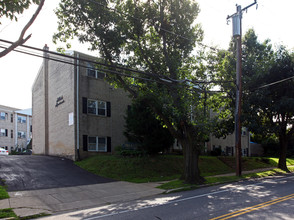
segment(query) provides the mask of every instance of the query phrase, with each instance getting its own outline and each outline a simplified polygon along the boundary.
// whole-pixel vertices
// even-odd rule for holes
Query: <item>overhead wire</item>
[[[49,54],[51,54],[62,57],[81,61],[91,63],[97,65],[103,66],[109,68],[113,68],[131,72],[141,74],[143,74],[147,76],[151,76],[162,81],[168,82],[171,81],[170,83],[174,82],[175,83],[185,83],[189,82],[195,84],[209,84],[216,83],[214,84],[220,83],[218,84],[225,83],[230,83],[234,81],[196,81],[187,79],[179,80],[174,79],[169,77],[167,77],[164,75],[160,75],[148,72],[138,70],[125,67],[116,65],[111,65],[100,62],[82,58],[79,58],[64,54],[56,52],[46,50],[30,46],[24,45],[20,45],[20,47],[22,47],[33,50],[39,51],[44,53],[45,52]],[[11,44],[12,42],[6,40],[0,39],[0,42]],[[104,69],[104,70],[109,72],[111,70],[108,70]],[[38,56],[42,58],[42,55]],[[55,61],[57,61],[56,58]],[[33,54],[28,54],[31,55]]]

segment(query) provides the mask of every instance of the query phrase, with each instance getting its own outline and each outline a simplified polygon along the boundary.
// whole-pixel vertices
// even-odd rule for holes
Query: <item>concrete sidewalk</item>
[[[100,206],[118,202],[123,202],[130,201],[159,194],[164,192],[164,190],[155,188],[155,185],[146,183],[139,184],[119,181],[119,182],[104,183],[100,184],[86,185],[71,187],[48,189],[25,191],[9,192],[10,199],[0,200],[0,209],[12,208],[16,215],[22,217],[34,215],[42,213],[52,214],[57,212],[61,212],[88,208],[96,206]]]

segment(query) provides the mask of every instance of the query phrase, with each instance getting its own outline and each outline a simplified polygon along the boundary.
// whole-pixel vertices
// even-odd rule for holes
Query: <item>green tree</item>
[[[40,1],[38,0],[22,0],[18,1],[12,0],[2,0],[0,3],[0,17],[2,17],[4,16],[10,19],[11,20],[16,20],[17,22],[17,15],[22,14],[24,10],[29,8],[29,7],[32,3],[39,4]],[[1,25],[1,20],[0,23]]]
[[[284,80],[294,77],[294,58],[282,45],[274,54],[273,62],[268,72],[261,77],[260,76],[260,81],[255,84],[257,89],[252,91],[250,97],[248,97],[248,101],[252,110],[256,112],[259,120],[254,123],[251,123],[253,128],[260,133],[267,135],[270,134],[274,134],[278,137],[280,146],[279,160],[278,167],[288,172],[288,169],[286,165],[287,149],[289,141],[294,136],[294,84],[293,80]]]
[[[253,30],[249,30],[244,37],[242,45],[242,77],[243,85],[242,120],[243,124],[256,134],[260,135],[264,138],[268,137],[274,134],[279,137],[280,149],[280,155],[278,167],[284,170],[288,170],[286,164],[286,153],[288,141],[293,135],[294,92],[294,85],[292,80],[280,81],[286,79],[294,75],[293,71],[294,67],[293,57],[284,47],[280,47],[277,51],[274,51],[268,39],[262,43],[258,42],[256,34]],[[235,81],[235,65],[236,63],[233,42],[229,50],[218,54],[218,78]],[[223,89],[227,91],[231,98],[229,104],[234,111],[235,99],[235,85],[222,85]],[[276,82],[280,83],[274,84]]]
[[[31,34],[25,37],[26,32],[33,23],[41,10],[44,4],[45,0],[17,0],[19,1],[13,0],[2,0],[4,1],[0,1],[0,19],[4,16],[10,19],[11,20],[16,20],[17,22],[17,15],[22,14],[24,10],[29,8],[29,7],[32,3],[39,4],[39,5],[32,17],[24,27],[21,32],[19,36],[18,40],[13,43],[6,49],[0,52],[0,58],[6,55],[17,47],[25,43],[31,36]],[[0,26],[1,24],[1,19],[0,21]]]
[[[130,107],[127,112],[126,123],[126,129],[124,133],[126,137],[127,137],[129,141],[138,143],[143,150],[152,155],[157,154],[166,150],[170,148],[174,142],[174,139],[167,128],[165,128],[163,122],[155,116],[153,112],[145,102],[143,97],[134,101]]]
[[[190,55],[196,43],[202,40],[202,29],[195,21],[199,12],[199,5],[192,0],[164,0],[158,1],[116,0],[109,1],[99,0],[94,1],[74,0],[62,0],[56,12],[58,19],[58,32],[53,36],[54,41],[68,42],[72,38],[77,37],[81,43],[87,42],[91,44],[91,50],[98,50],[107,63],[114,66],[119,64],[138,69],[151,74],[141,75],[135,73],[127,72],[133,74],[134,78],[125,78],[121,76],[108,74],[109,81],[127,90],[133,97],[144,96],[150,108],[165,124],[173,136],[181,143],[184,153],[184,178],[187,183],[200,183],[204,181],[200,174],[198,166],[198,158],[203,146],[203,142],[208,138],[209,124],[207,118],[203,116],[203,103],[199,94],[199,88],[195,88],[186,82],[205,79],[205,69],[202,63],[202,57],[198,54],[195,59]],[[148,80],[135,78],[134,76],[148,78]]]

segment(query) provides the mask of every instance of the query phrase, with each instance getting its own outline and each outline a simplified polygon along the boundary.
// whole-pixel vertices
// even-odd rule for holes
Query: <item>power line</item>
[[[126,77],[138,79],[149,81],[157,82],[160,83],[158,81],[146,78],[139,77],[131,75],[124,74],[116,71],[105,69],[91,68],[91,69],[114,74],[119,75]],[[42,55],[34,54],[30,52],[23,51],[16,49],[13,50],[16,52],[22,53],[24,54],[34,56],[40,58],[46,58],[46,59],[62,63],[72,65],[77,65],[73,63],[68,61],[57,59],[50,57],[46,57]],[[80,67],[89,68],[88,66],[83,65],[79,64],[78,66]],[[6,49],[8,47],[0,46],[0,48]],[[72,56],[71,58],[73,58]]]
[[[143,74],[147,76],[150,76],[159,80],[171,83],[187,83],[189,82],[195,84],[211,84],[213,83],[215,84],[230,83],[234,81],[195,81],[187,79],[179,80],[174,79],[163,75],[151,73],[125,67],[121,66],[105,64],[105,63],[95,61],[87,59],[74,57],[69,55],[59,53],[38,48],[30,46],[24,45],[20,45],[20,46],[25,48],[42,52],[44,52],[58,56],[67,58],[81,61],[91,63],[97,65],[103,66],[109,68],[113,68],[131,72],[141,74]],[[7,44],[12,44],[13,42],[1,39],[0,38],[0,42],[9,43]],[[43,57],[42,55],[38,57]],[[109,71],[111,70],[106,70]]]
[[[282,83],[286,81],[294,79],[294,76],[293,76],[291,77],[290,77],[277,81],[267,84],[251,90],[251,91],[255,91],[256,90],[261,89],[272,86],[278,84]]]
[[[119,75],[125,77],[141,80],[158,83],[160,84],[173,86],[177,85],[172,83],[171,83],[164,79],[159,78],[159,80],[150,79],[136,76],[123,73],[116,71],[103,68],[92,68],[91,66],[91,69],[96,70],[102,72],[106,74],[110,74]],[[66,64],[71,65],[76,65],[75,63],[68,61],[55,58],[42,55],[30,52],[26,50],[13,49],[15,50],[13,51],[20,53],[40,58],[46,58],[46,59]],[[184,87],[186,87],[187,90],[191,91],[195,91],[195,89],[199,92],[201,93],[205,92],[206,93],[215,93],[220,92],[222,93],[226,91],[204,91],[199,88],[194,88],[195,87],[191,88],[193,89],[187,88],[188,84],[182,82],[183,83],[179,82],[178,81],[178,85],[180,85]],[[65,54],[66,58],[70,58],[76,60],[75,57],[66,55]],[[80,67],[89,68],[89,66],[87,66],[79,64],[78,66]],[[79,59],[87,62],[91,62],[91,60],[83,59]],[[0,48],[6,49],[8,47],[2,46],[0,44]],[[61,55],[64,56],[64,54],[60,54],[53,52],[51,52],[57,55]],[[43,50],[45,52],[49,52],[51,51]],[[43,49],[38,49],[41,50]]]

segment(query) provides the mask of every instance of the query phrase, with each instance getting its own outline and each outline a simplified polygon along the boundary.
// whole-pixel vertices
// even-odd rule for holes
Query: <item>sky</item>
[[[294,5],[294,0],[257,0],[258,8],[254,6],[248,9],[247,13],[244,11],[242,22],[242,29],[243,35],[248,29],[253,28],[261,42],[269,38],[275,47],[281,44],[285,46],[290,50],[294,49],[294,30],[292,26],[294,19],[294,15],[293,11]],[[32,98],[31,89],[42,62],[41,58],[34,57],[14,52],[12,52],[0,59],[0,105],[8,106],[22,109],[31,108],[32,102]],[[227,24],[227,16],[236,13],[236,3],[244,8],[254,2],[254,0],[198,0],[201,11],[196,21],[201,24],[204,31],[204,38],[203,43],[210,46],[227,49],[232,36],[232,23]],[[62,45],[55,45],[52,41],[52,36],[57,30],[57,19],[54,13],[54,9],[58,6],[59,0],[46,0],[42,10],[34,23],[26,33],[32,35],[25,45],[41,48],[43,48],[46,43],[53,52],[57,47]],[[1,18],[2,25],[0,25],[0,39],[16,41],[23,27],[31,17],[36,9],[36,6],[32,6],[23,14],[19,16],[18,22],[11,21],[7,19]],[[88,45],[79,44],[77,41],[73,41],[71,49],[97,56],[99,52],[87,52]]]

